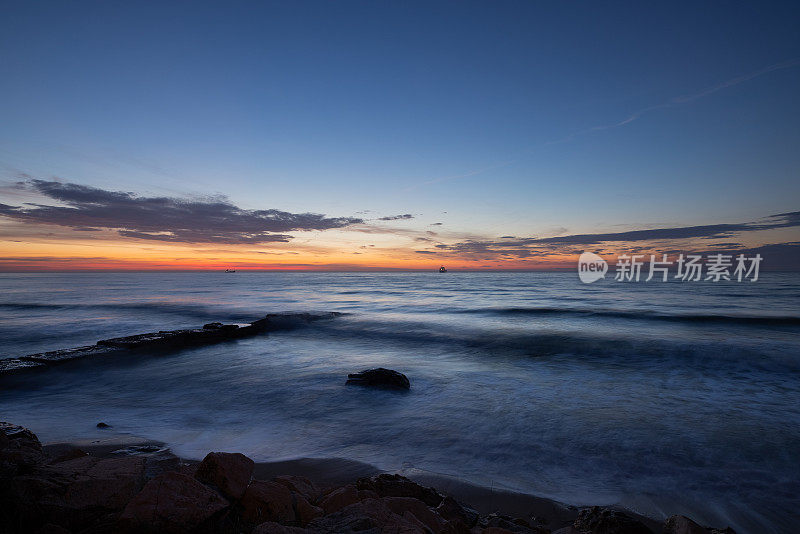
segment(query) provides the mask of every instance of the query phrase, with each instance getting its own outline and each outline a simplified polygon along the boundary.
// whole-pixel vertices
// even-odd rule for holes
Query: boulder
[[[270,521],[282,523],[291,523],[297,520],[294,508],[294,497],[291,491],[284,485],[276,482],[253,480],[247,488],[241,500],[242,514],[243,518],[252,525],[256,525]]]
[[[356,484],[358,490],[370,490],[382,497],[412,497],[423,501],[427,506],[436,507],[442,502],[443,496],[434,489],[422,486],[400,475],[394,474],[382,474],[372,477],[359,479]]]
[[[426,534],[430,532],[426,526],[417,520],[413,514],[407,513],[402,516],[395,514],[382,499],[366,499],[350,505],[336,512],[317,519],[308,524],[307,528],[315,533],[336,534],[358,533],[363,534],[378,534],[382,532],[388,532],[400,534]]]
[[[28,472],[36,465],[44,462],[45,458],[41,444],[35,434],[26,428],[6,422],[0,422],[0,477],[10,477],[21,473]]]
[[[665,521],[663,529],[663,534],[708,534],[708,530],[687,517],[679,515],[673,515]]]
[[[131,498],[133,498],[142,487],[144,480],[144,459],[135,457],[99,459],[93,465],[77,476],[75,480],[66,488],[65,497],[65,502],[68,507],[77,510],[85,510],[99,508],[111,511],[122,510]],[[87,456],[56,464],[60,467],[73,462],[84,460]]]
[[[251,479],[255,464],[253,460],[242,454],[238,453],[210,452],[198,466],[195,476],[201,482],[214,485],[226,497],[236,501],[242,497]]]
[[[228,503],[220,494],[191,477],[178,472],[167,472],[149,481],[144,487],[128,504],[121,515],[120,522],[124,529],[130,532],[155,532],[174,533],[190,531],[210,522],[228,507]]]
[[[47,450],[49,458],[48,463],[50,464],[54,464],[82,457],[88,456],[88,453],[78,448],[71,446],[67,446],[54,450]]]
[[[303,495],[297,493],[293,493],[295,504],[295,513],[298,523],[303,527],[313,520],[324,515],[325,513],[323,509],[310,503]]]
[[[410,383],[407,377],[403,374],[393,370],[382,368],[375,368],[373,369],[368,369],[358,373],[348,374],[348,379],[346,384],[395,389],[404,389],[406,390],[410,388]]]
[[[355,503],[361,500],[358,489],[354,485],[350,484],[339,488],[329,493],[322,498],[319,503],[325,514],[330,514],[338,511],[345,507]]]
[[[311,481],[307,478],[301,476],[287,475],[283,475],[274,478],[273,481],[282,484],[292,491],[303,496],[307,500],[310,502],[315,502],[320,497],[321,493],[320,489]]]
[[[521,534],[541,534],[550,533],[549,529],[542,528],[537,526],[532,526],[527,520],[520,518],[514,518],[496,513],[492,513],[484,518],[480,521],[480,526],[484,527],[484,533],[493,529],[500,529],[497,531],[509,532]]]
[[[649,528],[639,521],[620,511],[602,507],[594,506],[594,507],[582,509],[579,513],[574,523],[574,527],[580,531],[595,534],[653,534]]]
[[[281,524],[274,522],[264,522],[254,528],[251,532],[251,534],[305,534],[310,532],[302,528],[281,525]]]
[[[474,527],[479,518],[478,512],[459,503],[450,496],[445,496],[435,511],[443,518],[448,521],[458,520],[468,527]]]
[[[10,486],[11,502],[20,523],[30,527],[47,522],[74,530],[84,530],[111,514],[119,513],[133,496],[141,489],[143,482],[143,460],[139,458],[118,458],[100,459],[89,456],[83,456],[36,468],[30,473],[13,477]]]
[[[393,513],[402,516],[407,512],[413,514],[415,518],[428,527],[433,532],[438,532],[445,526],[445,520],[421,501],[411,497],[386,497],[382,499]]]
[[[145,479],[149,480],[169,471],[176,471],[181,469],[183,465],[179,457],[175,455],[168,449],[164,449],[150,454],[144,455],[145,461]]]

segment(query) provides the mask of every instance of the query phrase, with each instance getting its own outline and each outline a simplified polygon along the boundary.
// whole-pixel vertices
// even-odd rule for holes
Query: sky
[[[571,267],[582,250],[611,255],[623,253],[764,252],[764,268],[800,268],[800,5],[792,2],[225,2],[41,2],[5,3],[0,21],[0,270],[121,269],[436,269],[546,269]]]

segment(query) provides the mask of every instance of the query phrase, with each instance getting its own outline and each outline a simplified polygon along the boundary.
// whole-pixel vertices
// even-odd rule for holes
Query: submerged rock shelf
[[[343,314],[335,312],[319,314],[299,313],[268,314],[263,318],[248,324],[225,324],[217,322],[206,324],[202,328],[161,331],[103,340],[91,345],[33,354],[17,358],[0,359],[0,375],[24,371],[41,369],[61,363],[87,357],[104,356],[140,350],[179,350],[183,348],[205,345],[282,330],[289,330],[317,320],[330,319]]]

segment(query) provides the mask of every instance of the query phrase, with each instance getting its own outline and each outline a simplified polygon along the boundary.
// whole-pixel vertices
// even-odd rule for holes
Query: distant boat
[[[439,272],[442,273],[446,273],[447,271],[447,269],[443,266],[442,265],[439,269]]]
[[[234,269],[226,269],[225,272],[228,273],[234,273],[237,271]]]

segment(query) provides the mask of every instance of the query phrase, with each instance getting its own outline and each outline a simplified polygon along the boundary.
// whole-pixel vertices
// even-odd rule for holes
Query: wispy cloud
[[[623,127],[654,111],[686,105],[723,90],[751,80],[772,72],[790,68],[800,65],[800,57],[770,65],[763,68],[728,80],[692,94],[673,97],[664,102],[646,107],[632,113],[626,117],[613,123],[597,125],[577,131],[561,138],[548,141],[539,145],[518,151],[515,156],[498,163],[474,170],[459,174],[434,178],[409,186],[404,190],[411,191],[423,186],[477,176],[489,171],[507,167],[518,162],[520,158],[535,149],[550,145],[568,142],[586,134]]]
[[[402,215],[387,216],[378,218],[378,220],[382,221],[386,221],[405,220],[412,219],[415,217],[411,214],[400,214]]]
[[[795,227],[800,227],[800,211],[772,215],[758,221],[741,223],[647,229],[618,232],[568,235],[553,237],[542,237],[516,238],[512,236],[503,236],[497,239],[472,239],[451,243],[440,243],[434,246],[434,250],[462,255],[478,255],[482,257],[498,256],[503,257],[527,257],[553,253],[572,253],[581,246],[611,243],[622,243],[626,244],[659,241],[670,241],[696,239],[723,239],[749,232]],[[724,246],[720,242],[715,247]]]
[[[78,230],[112,229],[124,237],[168,242],[237,244],[250,243],[285,242],[293,237],[285,232],[342,228],[352,224],[363,223],[362,219],[346,217],[330,218],[320,214],[308,213],[296,214],[273,209],[261,210],[248,210],[235,206],[225,197],[200,198],[144,197],[130,192],[112,191],[71,183],[33,179],[18,183],[17,187],[31,190],[60,205],[29,203],[18,206],[0,204],[0,216],[22,222],[67,227]]]
[[[800,65],[800,57],[787,61],[774,64],[744,75],[739,76],[692,94],[672,98],[664,102],[638,110],[622,120],[609,124],[594,126],[580,131],[560,140],[547,143],[552,144],[571,140],[578,136],[592,132],[617,128],[632,123],[647,114],[657,110],[682,106],[718,92],[772,72],[789,68]]]

